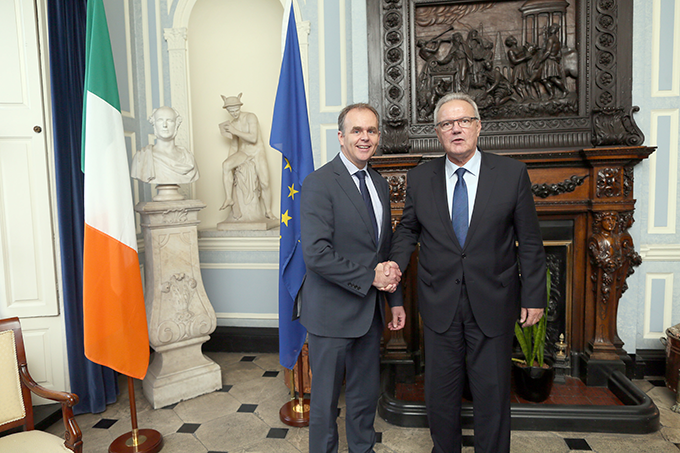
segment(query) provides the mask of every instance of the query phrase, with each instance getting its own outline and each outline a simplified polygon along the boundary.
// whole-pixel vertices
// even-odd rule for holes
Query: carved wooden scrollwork
[[[624,177],[623,184],[624,197],[628,197],[633,192],[634,182],[634,171],[633,167],[624,167],[623,172]]]
[[[405,203],[406,187],[406,177],[404,173],[400,175],[391,175],[386,178],[390,188],[390,203]]]
[[[605,168],[598,171],[596,186],[597,187],[596,194],[597,198],[608,197],[617,197],[621,195],[622,182],[620,179],[620,170],[617,168]]]
[[[550,184],[546,183],[540,184],[533,184],[531,187],[532,192],[536,197],[544,198],[574,191],[578,186],[582,185],[587,176],[587,175],[582,176],[574,175],[568,179],[559,183],[554,183]]]
[[[627,111],[620,109],[608,108],[594,111],[592,120],[593,128],[593,134],[592,143],[596,146],[619,145],[621,144],[633,146],[640,145],[644,142],[644,135],[635,122],[632,115],[640,109],[636,106]]]
[[[405,26],[401,0],[385,0],[382,4],[383,14],[383,37],[384,53],[383,62],[385,99],[386,103],[384,111],[382,150],[383,154],[409,153],[408,134],[406,129],[407,119],[406,97],[407,85],[404,44]]]

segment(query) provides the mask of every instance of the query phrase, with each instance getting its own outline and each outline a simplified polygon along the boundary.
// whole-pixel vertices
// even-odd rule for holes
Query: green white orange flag
[[[112,52],[104,7],[102,0],[88,0],[87,7],[85,95],[84,100],[83,133],[84,209],[85,217],[83,279],[84,348],[86,357],[92,361],[134,378],[142,379],[146,373],[149,357],[148,331],[137,249],[129,169]]]

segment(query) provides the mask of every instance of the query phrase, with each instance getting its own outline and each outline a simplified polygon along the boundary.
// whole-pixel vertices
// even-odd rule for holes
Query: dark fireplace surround
[[[562,299],[551,301],[550,313],[554,322],[549,342],[564,332],[570,359],[570,374],[582,378],[588,385],[606,386],[615,371],[632,376],[633,366],[616,329],[618,302],[627,288],[626,279],[641,262],[628,231],[634,220],[633,167],[655,150],[643,144],[645,138],[632,117],[638,108],[631,105],[633,0],[426,1],[422,0],[368,0],[369,99],[381,114],[381,148],[370,164],[390,182],[393,224],[397,225],[404,205],[408,169],[443,154],[432,124],[432,108],[443,92],[466,91],[478,100],[483,127],[478,146],[485,151],[507,155],[527,163],[536,205],[542,224],[551,270],[561,272],[552,288]],[[416,266],[410,266],[405,278],[405,303],[409,322],[405,331],[385,332],[383,360],[396,366],[398,379],[409,379],[412,373],[419,373],[423,354],[414,275]],[[517,55],[552,54],[552,69],[542,68],[536,56],[523,83],[520,65],[512,63],[511,51]],[[566,229],[566,237],[552,238],[553,231]],[[513,35],[516,46],[507,40]]]

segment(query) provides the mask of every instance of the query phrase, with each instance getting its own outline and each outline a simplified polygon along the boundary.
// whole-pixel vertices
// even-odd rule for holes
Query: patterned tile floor
[[[155,429],[164,436],[163,453],[295,453],[308,451],[308,428],[291,428],[279,421],[279,409],[289,398],[289,392],[283,382],[283,371],[276,354],[207,353],[222,367],[223,390],[154,411],[143,395],[140,381],[136,382],[136,399],[139,427]],[[674,394],[663,386],[663,380],[635,380],[640,388],[651,396],[660,410],[662,427],[660,431],[645,435],[632,435],[595,433],[512,431],[512,453],[552,453],[592,451],[603,453],[663,453],[680,451],[680,415],[669,411],[675,400]],[[79,415],[77,419],[83,433],[85,453],[105,453],[113,440],[131,429],[126,380],[122,379],[120,384],[121,392],[117,402],[109,406],[104,413]],[[426,428],[403,428],[392,425],[376,416],[375,428],[380,442],[375,447],[375,453],[429,453],[433,447]],[[463,453],[473,453],[473,431],[465,430]],[[339,429],[341,441],[340,452],[347,452],[345,437],[343,411],[341,410]],[[64,429],[60,422],[49,428],[50,432],[60,434]],[[344,402],[341,398],[340,405],[344,409]]]

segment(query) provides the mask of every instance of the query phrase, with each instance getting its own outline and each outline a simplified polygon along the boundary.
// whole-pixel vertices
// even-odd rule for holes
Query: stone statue
[[[241,111],[241,92],[238,96],[222,97],[224,104],[223,108],[229,112],[231,119],[219,124],[219,130],[224,137],[230,139],[230,146],[227,159],[222,164],[225,200],[220,210],[227,210],[227,221],[235,221],[250,222],[266,219],[275,219],[272,209],[272,197],[268,167],[265,148],[261,135],[258,119],[255,114]]]
[[[185,149],[175,144],[175,137],[182,120],[182,118],[174,108],[164,106],[154,110],[148,121],[153,125],[155,135],[157,139],[155,144],[149,144],[134,155],[131,167],[131,176],[146,183],[157,184],[182,184],[195,182],[199,177],[198,169],[193,155]]]

